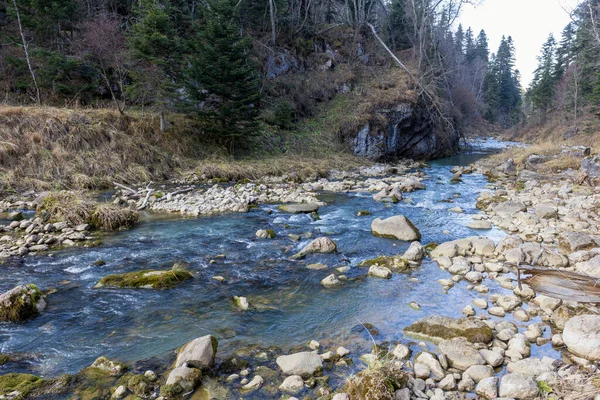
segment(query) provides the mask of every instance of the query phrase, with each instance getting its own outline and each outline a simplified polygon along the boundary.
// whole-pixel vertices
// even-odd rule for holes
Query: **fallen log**
[[[528,266],[517,266],[517,272],[518,284],[520,289],[522,283],[525,283],[538,293],[559,299],[584,303],[596,303],[600,304],[600,278],[574,272],[548,268],[543,268]],[[521,278],[521,274],[526,274],[531,276],[525,278]]]

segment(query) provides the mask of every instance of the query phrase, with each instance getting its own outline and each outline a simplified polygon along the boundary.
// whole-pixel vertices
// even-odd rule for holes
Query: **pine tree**
[[[471,27],[469,27],[466,32],[465,35],[465,60],[468,64],[469,63],[473,62],[476,56],[476,50],[475,41]]]
[[[176,92],[181,75],[181,56],[182,46],[171,13],[170,3],[162,0],[140,0],[134,11],[136,18],[128,37],[128,42],[133,58],[140,63],[132,71],[132,76],[135,83],[128,87],[128,95],[142,103],[154,102],[161,111],[161,131],[166,128],[163,111],[167,105],[172,105],[176,97]]]
[[[553,73],[555,81],[558,81],[564,74],[569,65],[574,60],[574,49],[576,34],[574,26],[571,21],[563,30],[562,32],[560,44],[556,50],[556,65]]]
[[[551,107],[553,101],[554,91],[554,86],[556,82],[554,71],[555,71],[555,57],[556,43],[553,35],[551,33],[546,42],[543,44],[541,53],[538,57],[538,66],[534,73],[534,77],[530,88],[532,105],[544,113]]]
[[[476,57],[488,63],[489,53],[487,36],[484,30],[481,30],[477,38],[475,49],[475,57]]]
[[[204,18],[197,37],[192,45],[197,56],[190,58],[191,66],[189,70],[189,95],[202,106],[198,113],[208,124],[210,133],[218,140],[230,147],[232,151],[242,143],[242,138],[259,133],[258,120],[260,95],[258,78],[255,66],[250,57],[250,39],[240,35],[239,26],[236,22],[237,12],[233,0],[218,0],[210,2],[210,6],[206,8]]]

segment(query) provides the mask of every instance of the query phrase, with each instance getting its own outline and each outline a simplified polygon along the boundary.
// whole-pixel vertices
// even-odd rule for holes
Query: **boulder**
[[[256,231],[255,235],[257,238],[266,239],[271,239],[276,237],[276,236],[275,232],[271,229],[260,229]]]
[[[194,368],[190,368],[186,366],[181,366],[172,370],[169,374],[165,385],[161,389],[161,394],[168,397],[180,395],[192,392],[200,382],[202,375],[201,370]]]
[[[594,361],[600,361],[600,315],[580,315],[572,318],[567,321],[564,327],[562,338],[569,351],[583,358]]]
[[[493,339],[493,332],[491,328],[483,322],[475,319],[461,318],[458,319],[444,316],[433,315],[422,318],[411,325],[405,328],[405,332],[428,338],[437,341],[446,340],[458,337],[464,337],[472,343],[490,343]]]
[[[463,371],[474,365],[482,365],[486,362],[477,349],[466,338],[460,337],[443,341],[439,343],[440,350],[446,357],[450,366]],[[474,378],[476,377],[472,376],[470,377]]]
[[[392,277],[392,273],[391,270],[386,267],[381,267],[377,265],[372,265],[369,269],[368,274],[371,276],[379,278],[388,279]]]
[[[490,221],[484,220],[474,220],[467,225],[468,228],[478,230],[488,230],[492,228],[492,225]]]
[[[595,247],[597,245],[594,239],[589,235],[583,233],[575,232],[567,232],[560,235],[559,240],[559,250],[564,253],[567,254],[582,250],[588,250]]]
[[[323,279],[320,283],[325,287],[332,287],[339,286],[341,283],[339,279],[334,275],[336,274],[330,274],[330,275]]]
[[[557,207],[551,204],[538,204],[535,209],[535,214],[538,218],[543,219],[550,219],[557,218],[558,214],[557,211]]]
[[[187,343],[179,350],[175,365],[177,368],[185,364],[189,367],[197,368],[201,370],[205,370],[210,368],[214,365],[218,344],[217,339],[211,335],[207,335],[195,339]]]
[[[361,267],[368,267],[375,266],[384,267],[398,271],[405,271],[408,267],[408,261],[402,256],[380,256],[375,258],[362,261],[359,265]]]
[[[413,241],[422,239],[419,231],[412,223],[409,219],[401,215],[397,215],[383,220],[379,218],[372,221],[371,226],[373,235],[381,237],[392,238],[405,241]]]
[[[488,256],[493,255],[496,247],[494,242],[488,238],[482,237],[474,237],[476,238],[471,238],[472,248],[473,253],[477,255]]]
[[[523,244],[523,240],[519,236],[513,235],[509,235],[502,238],[496,247],[496,251],[500,254],[503,254],[512,249],[517,248]]]
[[[299,252],[291,257],[294,259],[300,259],[304,257],[309,254],[318,253],[332,253],[336,252],[337,247],[334,241],[327,237],[319,237],[312,241]]]
[[[292,375],[285,378],[283,382],[279,387],[281,391],[290,393],[295,394],[302,390],[304,386],[304,383],[301,376],[297,375]]]
[[[600,278],[600,255],[596,255],[596,256],[592,258],[587,261],[579,263],[575,265],[575,269],[579,272],[592,276]]]
[[[93,288],[129,288],[152,289],[171,289],[188,280],[194,277],[189,271],[176,267],[170,270],[145,270],[120,274],[109,275],[102,278]]]
[[[303,377],[312,375],[316,372],[322,369],[322,360],[317,352],[300,352],[289,355],[284,355],[277,357],[276,362],[277,364],[285,375],[298,375]]]
[[[315,212],[319,210],[319,205],[314,203],[307,204],[283,204],[277,208],[282,211],[289,213],[297,214],[302,213],[310,213]]]
[[[533,376],[531,376],[515,373],[508,373],[503,376],[500,383],[499,392],[499,397],[519,399],[536,399],[539,393],[539,388],[537,382]]]
[[[532,376],[536,377],[546,373],[550,373],[555,371],[555,369],[538,358],[528,358],[517,361],[509,363],[506,368],[508,372],[515,373]]]
[[[45,298],[37,286],[33,284],[27,285],[20,285],[4,293],[0,294],[0,321],[11,322],[21,322],[35,317],[46,308],[46,303]]]
[[[584,158],[581,162],[581,168],[580,166],[581,171],[589,177],[594,178],[600,177],[600,155],[597,155],[593,157],[588,157]]]
[[[498,377],[493,376],[495,377],[491,377],[483,379],[478,383],[475,389],[475,393],[484,398],[489,400],[497,398],[498,392]]]
[[[425,256],[425,248],[419,242],[415,241],[411,243],[409,247],[406,251],[403,256],[406,260],[410,261],[417,262],[421,261]]]
[[[494,376],[494,371],[492,367],[488,365],[482,365],[476,364],[478,365],[473,365],[466,369],[464,374],[465,374],[474,380],[475,383],[479,383],[482,380]]]

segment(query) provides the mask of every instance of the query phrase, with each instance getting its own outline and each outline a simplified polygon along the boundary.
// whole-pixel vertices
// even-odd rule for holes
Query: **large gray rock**
[[[597,255],[589,260],[584,262],[579,263],[575,265],[575,269],[579,272],[592,276],[600,278],[600,255]]]
[[[32,318],[36,316],[45,309],[46,305],[45,299],[43,295],[36,285],[30,284],[18,286],[4,293],[0,294],[0,321],[11,322],[21,322]]]
[[[583,233],[575,232],[567,232],[560,235],[559,240],[559,250],[566,254],[569,254],[577,251],[584,250],[588,250],[592,248],[596,247],[596,243],[594,239],[589,235]]]
[[[334,253],[336,250],[336,245],[334,241],[327,237],[320,237],[313,240],[299,252],[291,257],[294,259],[299,259],[304,257],[308,254],[317,253]]]
[[[555,368],[547,364],[538,358],[527,358],[519,361],[509,363],[507,366],[507,371],[513,373],[519,373],[524,375],[528,375],[536,377],[546,373],[550,373],[555,371]]]
[[[174,366],[179,367],[187,363],[188,366],[202,370],[210,368],[214,365],[218,344],[217,339],[211,335],[208,335],[195,339],[189,342],[182,347],[179,352]]]
[[[600,177],[600,154],[593,157],[587,157],[582,160],[581,165],[581,171],[586,174],[590,177],[597,178],[595,177]]]
[[[285,378],[283,382],[279,387],[280,390],[286,392],[294,394],[302,390],[304,386],[304,383],[301,376],[297,375],[292,375]]]
[[[589,360],[600,361],[600,315],[581,315],[571,318],[566,322],[562,336],[563,340],[569,351],[579,356]]]
[[[322,369],[322,358],[315,352],[301,352],[293,354],[281,356],[277,357],[276,362],[285,375],[292,375],[307,376],[312,375],[319,370]]]
[[[446,357],[450,366],[463,371],[474,365],[481,365],[485,364],[485,360],[471,342],[462,337],[452,339],[443,341],[439,343],[440,350]]]
[[[425,248],[418,242],[416,241],[411,243],[409,247],[403,256],[406,260],[411,261],[417,262],[422,260],[425,256]]]
[[[419,231],[412,223],[409,219],[401,215],[397,215],[384,220],[377,218],[371,222],[371,227],[373,235],[382,237],[393,238],[405,241],[413,241],[422,239]]]
[[[446,340],[458,337],[463,337],[473,343],[488,343],[492,341],[493,337],[493,332],[491,328],[482,321],[474,319],[462,318],[458,319],[444,316],[433,315],[422,318],[411,325],[405,328],[405,332],[437,341]]]
[[[504,217],[512,217],[519,212],[523,212],[527,211],[527,207],[523,203],[515,201],[509,201],[500,203],[492,209],[498,215]]]
[[[475,389],[476,394],[486,399],[492,400],[496,398],[498,394],[498,377],[493,377],[485,378],[480,381],[477,385]]]
[[[508,373],[503,376],[500,383],[499,392],[500,397],[519,399],[536,399],[539,393],[539,390],[537,382],[533,376],[531,376],[515,373]]]

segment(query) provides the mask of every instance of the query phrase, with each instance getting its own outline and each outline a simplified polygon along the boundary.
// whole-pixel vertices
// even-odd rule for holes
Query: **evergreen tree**
[[[465,35],[465,60],[468,64],[469,63],[473,62],[476,56],[476,50],[475,41],[471,27],[469,27],[466,32]]]
[[[405,13],[405,0],[392,0],[389,13],[389,22],[388,24],[391,38],[391,42],[396,50],[403,50],[411,47],[410,39],[407,27],[408,23]]]
[[[555,81],[558,81],[564,74],[567,68],[574,58],[574,51],[573,53],[576,36],[574,25],[571,21],[563,30],[562,32],[560,44],[556,50],[556,65],[553,73]]]
[[[232,150],[242,143],[242,139],[247,136],[257,134],[259,130],[258,121],[260,95],[258,78],[255,66],[250,57],[250,39],[240,35],[235,2],[231,0],[215,0],[205,10],[204,18],[196,39],[191,45],[195,50],[195,55],[190,61],[189,77],[190,81],[188,86],[191,97],[203,105],[198,112],[208,123],[210,133],[225,144]]]
[[[462,55],[464,52],[464,41],[465,37],[464,32],[461,24],[460,23],[455,34],[455,41],[454,39],[456,53]]]
[[[547,40],[543,45],[541,53],[538,57],[538,66],[534,73],[534,77],[530,88],[532,105],[535,108],[540,109],[544,113],[552,106],[554,91],[554,86],[556,82],[555,75],[555,59],[556,43],[553,35],[551,33]]]
[[[154,101],[161,108],[168,104],[172,104],[176,96],[177,84],[181,77],[181,58],[182,46],[176,30],[169,2],[161,0],[140,0],[134,11],[136,18],[128,37],[128,42],[133,58],[140,62],[132,72],[132,76],[135,84],[129,87],[128,91],[131,97],[143,103]],[[161,118],[161,129],[164,129],[164,122]]]
[[[477,39],[474,51],[474,56],[488,63],[489,53],[487,36],[484,30],[481,30],[477,38]]]

